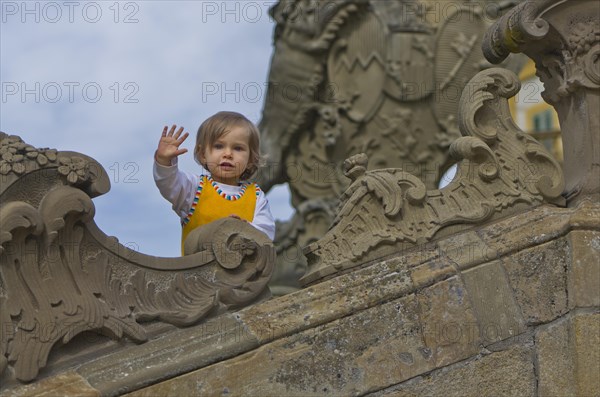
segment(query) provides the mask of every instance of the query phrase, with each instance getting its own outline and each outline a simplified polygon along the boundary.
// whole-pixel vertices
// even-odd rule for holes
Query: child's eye
[[[236,146],[238,147],[235,147],[235,150],[239,151],[243,151],[244,149],[244,148],[240,146]]]
[[[223,144],[217,143],[215,143],[214,146],[215,149],[221,149],[223,148]]]

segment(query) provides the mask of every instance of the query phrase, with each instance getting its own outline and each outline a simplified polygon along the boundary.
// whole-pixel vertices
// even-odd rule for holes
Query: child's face
[[[212,145],[212,147],[201,149],[201,162],[206,165],[212,176],[215,181],[231,185],[236,185],[239,181],[240,177],[246,169],[248,165],[250,155],[249,140],[249,132],[243,127],[236,126],[215,141]]]

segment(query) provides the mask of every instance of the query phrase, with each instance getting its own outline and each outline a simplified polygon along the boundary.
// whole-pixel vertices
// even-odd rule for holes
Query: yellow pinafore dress
[[[183,243],[190,232],[196,228],[217,220],[234,214],[249,222],[253,222],[257,198],[260,190],[256,184],[244,184],[240,193],[236,195],[228,195],[221,191],[215,181],[210,176],[202,176],[200,181],[193,202],[187,216],[182,221],[182,238],[181,243],[183,256]]]

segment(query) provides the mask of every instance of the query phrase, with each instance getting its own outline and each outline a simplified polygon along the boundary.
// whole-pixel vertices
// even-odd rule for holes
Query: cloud
[[[104,166],[111,180],[111,192],[94,200],[96,207],[95,219],[101,230],[149,255],[179,256],[180,232],[179,220],[158,192],[152,179],[152,157],[163,126],[174,123],[185,126],[192,135],[185,144],[191,149],[197,127],[207,117],[220,110],[229,109],[241,112],[258,122],[263,102],[242,94],[203,96],[203,89],[210,83],[229,90],[249,84],[265,86],[270,61],[273,25],[266,12],[273,1],[245,2],[136,1],[132,2],[3,2],[0,41],[0,79],[2,83],[1,130],[21,137],[34,146],[76,151],[93,157]],[[291,210],[287,188],[283,187],[268,195],[274,213],[281,218],[289,217]],[[181,162],[181,167],[193,172],[198,167],[189,154]]]

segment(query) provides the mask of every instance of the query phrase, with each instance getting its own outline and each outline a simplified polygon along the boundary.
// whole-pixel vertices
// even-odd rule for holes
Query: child
[[[261,160],[259,150],[259,133],[255,125],[242,115],[234,112],[219,112],[204,121],[198,129],[194,151],[194,158],[204,168],[201,175],[192,175],[179,170],[177,166],[177,157],[188,150],[179,148],[189,135],[186,131],[182,136],[183,126],[176,131],[176,124],[169,129],[165,126],[155,154],[154,171],[155,182],[162,196],[170,202],[174,211],[180,216],[183,228],[182,235],[182,246],[188,234],[194,229],[218,219],[229,216],[249,222],[273,241],[275,230],[275,226],[266,197],[257,185],[241,182],[252,176],[257,170]]]

